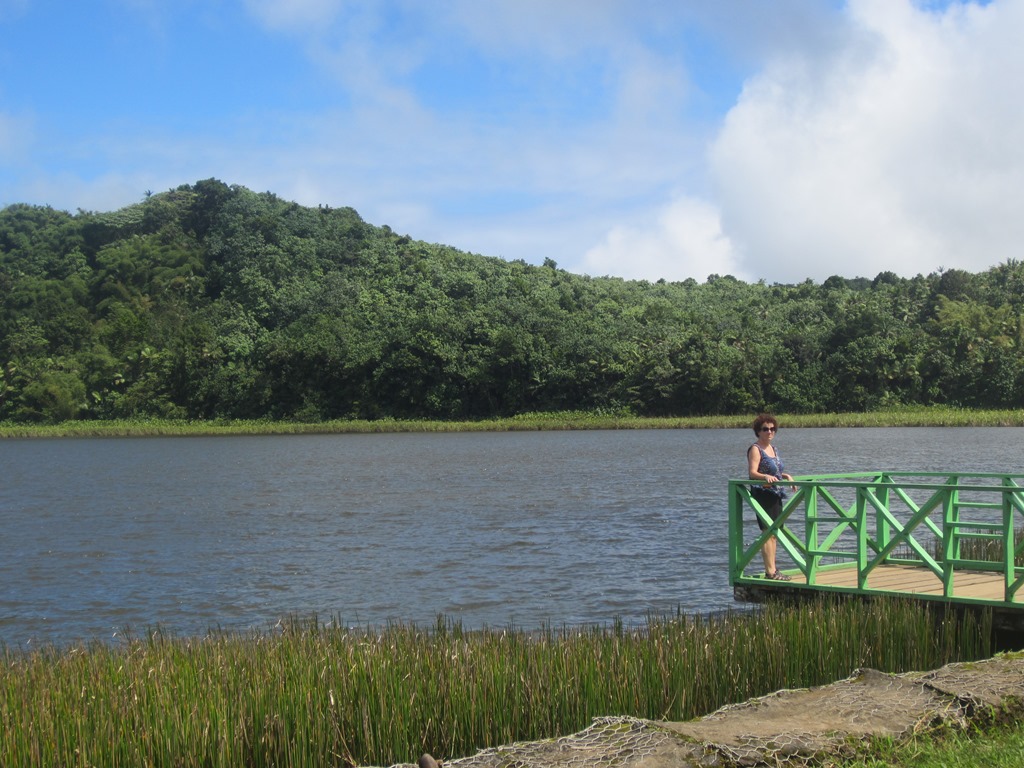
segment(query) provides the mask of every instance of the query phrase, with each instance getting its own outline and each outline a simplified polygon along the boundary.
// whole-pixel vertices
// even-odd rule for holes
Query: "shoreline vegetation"
[[[291,619],[266,632],[236,633],[213,631],[203,638],[176,638],[159,629],[117,642],[17,650],[0,647],[0,715],[6,737],[0,742],[0,764],[24,766],[83,765],[207,766],[211,768],[388,765],[411,762],[424,752],[449,760],[499,745],[558,737],[580,731],[598,717],[610,714],[685,722],[734,703],[780,690],[829,684],[865,667],[893,673],[933,669],[951,662],[987,659],[993,654],[991,612],[960,613],[904,600],[844,601],[827,598],[798,604],[771,603],[754,612],[651,618],[642,626],[612,625],[524,631],[514,627],[468,631],[441,616],[430,629],[395,624],[382,628],[351,629],[338,622]]]
[[[744,282],[731,275],[710,274],[705,281],[634,280],[571,273],[549,258],[539,265],[469,252],[368,223],[352,207],[313,207],[211,178],[156,193],[115,211],[72,213],[19,203],[0,209],[0,421],[50,423],[76,419],[269,419],[311,422],[335,419],[482,419],[527,412],[615,409],[650,415],[740,414],[766,402],[781,414],[869,411],[900,405],[1012,408],[1024,403],[1023,262],[1016,258],[978,273],[943,268],[907,279],[893,273],[795,283]]]
[[[105,420],[71,421],[49,425],[0,422],[0,438],[197,436],[401,433],[406,432],[434,433],[569,430],[748,428],[754,415],[683,417],[639,417],[627,413],[568,411],[526,414],[504,418],[472,421],[399,420],[395,419],[306,422],[259,420]],[[859,413],[777,414],[782,425],[792,428],[901,427],[1024,427],[1024,409],[982,410],[930,406],[897,408]]]

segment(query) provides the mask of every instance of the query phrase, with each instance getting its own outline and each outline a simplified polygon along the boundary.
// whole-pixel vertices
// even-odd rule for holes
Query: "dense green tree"
[[[832,277],[820,284],[747,284],[728,275],[676,283],[597,278],[569,273],[548,258],[541,267],[471,254],[366,224],[352,208],[308,207],[209,179],[153,195],[118,211],[69,213],[19,204],[0,209],[0,419],[50,421],[72,418],[148,417],[321,419],[402,417],[481,418],[541,410],[600,409],[659,415],[719,414],[768,409],[796,412],[868,409],[897,403],[1005,407],[1024,406],[1024,265],[1013,260],[978,275],[952,269],[908,279],[884,271],[872,279]]]

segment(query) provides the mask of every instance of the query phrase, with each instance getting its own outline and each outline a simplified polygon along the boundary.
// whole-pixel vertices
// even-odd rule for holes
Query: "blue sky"
[[[1024,102],[1019,93],[1024,74],[1024,1],[997,0],[298,0],[0,0],[0,205],[23,202],[70,210],[114,210],[156,192],[211,177],[309,205],[352,206],[371,224],[476,253],[541,264],[548,257],[572,272],[658,280],[704,279],[714,273],[773,283],[874,275],[889,270],[908,277],[956,267],[976,272],[1024,255]]]

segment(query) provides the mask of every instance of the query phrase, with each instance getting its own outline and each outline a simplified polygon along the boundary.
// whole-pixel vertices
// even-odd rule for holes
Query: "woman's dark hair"
[[[778,421],[775,416],[769,413],[760,413],[755,419],[753,423],[753,430],[755,434],[759,435],[762,427],[766,424],[774,425],[778,428]]]

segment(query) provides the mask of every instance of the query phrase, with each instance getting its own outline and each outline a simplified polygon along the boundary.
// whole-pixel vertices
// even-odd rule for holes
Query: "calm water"
[[[359,626],[398,621],[430,626],[441,613],[470,627],[642,622],[650,614],[716,611],[735,606],[727,580],[726,480],[745,475],[744,452],[754,437],[750,429],[463,434],[0,441],[4,480],[0,493],[0,641],[12,647],[110,638],[159,626],[177,634],[201,634],[211,627],[266,630],[285,616],[317,616]],[[1022,429],[783,429],[777,443],[791,473],[884,469],[1021,472]]]

